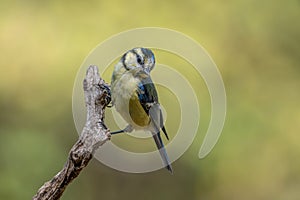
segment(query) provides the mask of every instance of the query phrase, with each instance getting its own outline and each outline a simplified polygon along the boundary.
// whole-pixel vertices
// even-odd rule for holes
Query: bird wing
[[[140,83],[138,85],[137,96],[138,94],[139,101],[144,110],[151,119],[155,127],[156,132],[160,132],[159,131],[161,128],[167,138],[169,141],[169,138],[166,130],[164,126],[163,117],[161,109],[158,100],[158,95],[155,86],[152,81],[150,75],[145,75],[147,76],[142,76]]]
[[[148,74],[147,76],[143,75],[139,84],[138,85],[137,96],[138,94],[139,101],[144,110],[150,118],[152,123],[153,127],[152,135],[158,149],[162,158],[164,164],[167,169],[172,173],[173,173],[173,171],[166,151],[160,134],[160,129],[162,129],[167,139],[169,139],[165,128],[163,124],[163,118],[161,109],[158,101],[158,97],[157,92],[155,86],[152,81],[150,76]]]

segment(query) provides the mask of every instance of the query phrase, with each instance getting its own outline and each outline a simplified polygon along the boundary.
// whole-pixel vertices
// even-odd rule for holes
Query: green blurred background
[[[165,169],[146,174],[127,174],[113,170],[94,160],[66,190],[61,199],[232,199],[298,199],[300,195],[300,138],[299,134],[300,124],[299,89],[300,79],[300,2],[296,0],[284,1],[275,0],[257,1],[177,1],[93,1],[6,1],[0,0],[0,93],[0,199],[30,199],[44,182],[48,180],[60,170],[66,160],[68,152],[78,137],[72,118],[72,90],[77,71],[84,59],[95,46],[112,35],[128,29],[147,26],[156,26],[174,29],[189,35],[203,45],[217,64],[224,80],[228,101],[227,119],[221,138],[209,156],[202,160],[198,159],[197,154],[210,117],[209,98],[203,82],[199,81],[199,97],[202,101],[203,113],[198,136],[184,156],[174,163],[175,174],[171,176]],[[166,57],[166,63],[176,65],[175,61]]]

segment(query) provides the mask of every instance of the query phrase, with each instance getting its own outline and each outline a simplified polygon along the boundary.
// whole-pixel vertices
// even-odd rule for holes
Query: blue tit
[[[164,166],[172,173],[172,168],[161,138],[160,131],[161,129],[163,131],[167,139],[169,139],[163,123],[163,118],[162,113],[158,99],[158,95],[155,86],[152,81],[150,74],[155,65],[155,58],[153,53],[150,49],[144,48],[135,48],[125,53],[117,64],[116,64],[112,75],[111,86],[112,104],[128,124],[126,128],[120,131],[112,132],[114,134],[124,132],[130,132],[134,130],[141,130],[150,131],[162,158]]]

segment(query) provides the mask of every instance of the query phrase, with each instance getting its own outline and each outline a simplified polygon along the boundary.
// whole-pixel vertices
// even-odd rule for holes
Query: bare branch
[[[100,146],[110,139],[110,133],[104,123],[104,119],[105,107],[110,103],[110,92],[109,87],[105,84],[104,80],[100,78],[97,66],[90,66],[87,70],[86,77],[83,82],[83,86],[87,111],[87,121],[78,140],[71,149],[67,160],[62,170],[55,176],[41,187],[33,198],[33,200],[55,200],[60,198],[69,183],[78,176],[82,169],[87,166],[87,165],[92,158],[93,152]]]

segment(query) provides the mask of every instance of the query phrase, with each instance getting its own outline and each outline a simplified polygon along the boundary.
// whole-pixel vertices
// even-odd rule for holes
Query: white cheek
[[[130,53],[128,53],[125,58],[125,63],[128,69],[134,69],[136,66],[137,65],[136,60],[136,56],[134,54]]]

